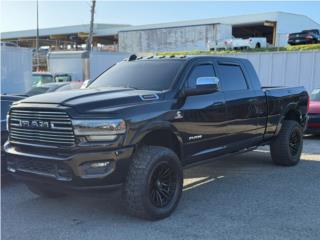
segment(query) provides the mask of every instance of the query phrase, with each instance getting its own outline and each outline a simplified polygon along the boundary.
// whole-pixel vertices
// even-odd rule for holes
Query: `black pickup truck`
[[[316,29],[311,29],[313,30],[305,30],[301,32],[293,33],[289,34],[288,40],[288,44],[292,45],[309,44],[315,44],[320,43],[320,30]]]
[[[183,167],[221,156],[251,150],[261,145],[271,144],[271,157],[276,165],[293,166],[299,162],[303,144],[302,132],[307,120],[308,95],[303,87],[285,88],[262,88],[255,71],[250,62],[244,59],[206,56],[137,58],[133,55],[128,59],[116,64],[90,83],[86,89],[65,92],[49,93],[28,98],[21,101],[12,106],[9,117],[9,139],[5,146],[8,157],[8,170],[15,176],[23,180],[32,192],[45,197],[57,197],[74,190],[104,190],[122,187],[124,200],[130,213],[136,216],[153,220],[167,217],[173,212],[179,201],[183,186]]]

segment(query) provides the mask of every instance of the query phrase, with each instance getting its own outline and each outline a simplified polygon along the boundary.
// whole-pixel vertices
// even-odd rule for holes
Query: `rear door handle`
[[[215,106],[219,106],[225,104],[224,102],[216,102],[212,105]]]
[[[256,103],[257,101],[258,100],[253,98],[248,100],[250,101],[248,102],[252,103]]]

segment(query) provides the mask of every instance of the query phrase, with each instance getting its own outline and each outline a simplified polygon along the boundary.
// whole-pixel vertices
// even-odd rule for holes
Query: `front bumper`
[[[313,39],[302,38],[298,38],[296,39],[292,39],[288,40],[288,44],[293,45],[309,44],[311,44],[313,41]]]
[[[27,181],[35,181],[44,184],[55,185],[62,188],[77,189],[103,189],[120,185],[124,182],[134,150],[134,146],[120,148],[107,151],[102,150],[98,151],[90,151],[73,153],[61,155],[48,152],[24,151],[18,146],[6,142],[4,149],[7,154],[7,168],[9,172],[17,178]]]

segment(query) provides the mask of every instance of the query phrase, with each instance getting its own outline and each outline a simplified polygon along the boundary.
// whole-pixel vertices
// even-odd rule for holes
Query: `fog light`
[[[109,161],[99,161],[101,162],[86,163],[80,166],[81,170],[82,168],[83,176],[81,177],[86,178],[103,177],[111,173],[114,167],[112,166],[114,165],[113,162]]]
[[[105,162],[99,162],[90,164],[90,167],[95,168],[99,168],[108,166],[110,163],[109,161]]]
[[[86,136],[87,141],[90,142],[105,141],[112,141],[116,139],[117,137],[117,135],[93,135],[91,136]]]

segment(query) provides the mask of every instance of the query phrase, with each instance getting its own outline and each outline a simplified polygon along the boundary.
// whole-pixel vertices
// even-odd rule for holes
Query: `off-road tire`
[[[181,197],[183,185],[183,171],[178,157],[173,151],[167,148],[158,146],[144,146],[136,151],[129,169],[123,191],[124,200],[129,213],[134,216],[150,220],[159,220],[168,217],[176,208]],[[170,199],[165,207],[158,207],[152,203],[151,188],[151,183],[156,171],[161,165],[168,166],[175,176],[173,182],[170,196],[172,196],[171,201]]]
[[[30,191],[35,194],[41,197],[46,198],[57,198],[65,196],[66,194],[61,192],[55,191],[49,190],[51,189],[46,189],[46,186],[39,184],[30,183],[26,183],[27,186]]]
[[[282,125],[281,129],[277,136],[270,145],[270,149],[273,162],[278,165],[287,166],[293,166],[299,163],[302,150],[303,146],[303,132],[301,127],[298,122],[291,120],[285,120]],[[294,148],[290,147],[291,142],[290,138],[294,135],[292,134],[297,134],[298,145]],[[291,150],[295,149],[295,151]]]

